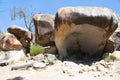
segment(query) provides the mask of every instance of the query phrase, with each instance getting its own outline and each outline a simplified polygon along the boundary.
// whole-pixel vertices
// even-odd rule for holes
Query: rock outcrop
[[[115,44],[115,50],[119,50],[120,52],[120,21],[118,27],[110,38]]]
[[[37,15],[33,16],[33,20],[35,27],[35,41],[36,43],[41,45],[44,46],[48,46],[53,44],[54,42],[54,35],[53,37],[54,33],[53,35],[54,27],[54,16],[53,15],[45,14],[35,14]]]
[[[27,59],[26,58],[26,57],[24,53],[23,49],[18,49],[20,50],[14,50],[4,51],[0,51],[0,63],[6,63],[11,64],[19,61]]]
[[[30,41],[32,41],[33,37],[32,33],[29,31],[25,29],[24,29],[21,27],[14,25],[11,26],[7,29],[9,33],[14,34],[20,41],[24,47],[29,47],[30,45]]]
[[[106,51],[110,51],[111,53],[114,49],[113,48],[114,46],[112,45],[110,48],[113,50],[111,51],[109,49],[105,50],[107,45],[113,44],[110,40],[109,42],[109,38],[116,29],[118,26],[118,20],[114,12],[113,12],[109,9],[105,8],[93,7],[67,7],[59,9],[56,15],[55,20],[55,43],[57,48],[60,55],[60,58],[63,59],[63,57],[74,55],[79,58],[81,59],[82,57],[83,59],[90,58],[96,58],[101,57],[104,53]]]
[[[0,37],[0,51],[4,51],[13,50],[17,50],[22,48],[22,45],[18,39],[12,34],[8,33],[3,33],[5,34],[1,34]]]

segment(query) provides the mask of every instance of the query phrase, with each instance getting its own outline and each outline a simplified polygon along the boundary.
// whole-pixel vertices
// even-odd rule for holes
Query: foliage
[[[32,31],[33,25],[33,23],[32,18],[35,13],[36,15],[35,11],[35,7],[33,10],[28,11],[24,8],[19,8],[13,7],[11,11],[11,20],[15,20],[17,18],[25,20],[24,21],[25,27],[30,31]],[[31,13],[26,13],[29,12]],[[30,12],[31,11],[33,12]]]
[[[2,34],[2,31],[0,29],[0,34]]]
[[[104,60],[108,62],[110,61],[114,61],[118,59],[113,55],[105,54],[103,57]]]
[[[3,33],[0,29],[0,34],[2,34]]]
[[[30,54],[31,56],[35,56],[39,54],[44,52],[45,51],[44,47],[41,46],[37,44],[33,44],[32,46],[31,44],[30,50]]]

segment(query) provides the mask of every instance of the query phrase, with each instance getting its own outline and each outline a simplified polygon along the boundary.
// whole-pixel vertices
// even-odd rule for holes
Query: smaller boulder
[[[9,63],[10,64],[15,63],[19,61],[27,59],[26,58],[26,57],[24,53],[23,49],[19,49],[21,50],[16,50],[4,51],[0,51],[0,62]]]
[[[115,33],[111,36],[111,40],[115,43],[115,50],[116,50],[120,51],[120,31],[116,32],[113,32]]]
[[[42,62],[37,62],[33,64],[33,68],[36,69],[41,69],[46,67],[46,64]]]
[[[4,51],[13,50],[17,50],[23,47],[22,46],[22,45],[18,39],[17,41],[17,39],[13,34],[7,33],[3,33],[5,34],[1,34],[0,37],[0,50]]]
[[[115,48],[115,50],[120,51],[120,21],[118,24],[118,27],[115,31],[110,38],[110,40],[114,42]]]
[[[48,46],[53,45],[54,41],[54,18],[56,18],[52,15],[48,14],[37,14],[33,16],[33,20],[35,28],[35,41],[36,43],[41,45],[44,46]]]
[[[15,25],[13,25],[11,26],[7,29],[9,33],[11,33],[15,35],[20,41],[24,47],[29,47],[30,45],[30,41],[32,40],[33,36],[31,32],[25,29]]]

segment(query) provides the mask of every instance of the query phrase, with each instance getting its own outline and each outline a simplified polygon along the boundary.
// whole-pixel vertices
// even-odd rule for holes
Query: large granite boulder
[[[9,33],[11,33],[15,35],[20,41],[24,47],[29,47],[30,45],[30,41],[32,41],[33,37],[32,33],[29,31],[21,27],[14,25],[11,26],[7,29]]]
[[[35,28],[35,41],[36,43],[41,45],[44,46],[48,46],[53,44],[54,42],[54,35],[53,37],[54,33],[53,35],[54,27],[54,16],[49,14],[37,14],[33,16],[33,20]]]
[[[17,50],[22,48],[22,45],[18,39],[12,34],[8,33],[3,33],[5,34],[0,34],[0,52],[1,50],[4,51],[13,50]]]
[[[113,44],[110,40],[109,42],[109,38],[114,31],[115,31],[118,26],[118,20],[115,14],[110,9],[97,7],[67,7],[59,9],[56,15],[55,20],[55,43],[57,48],[60,55],[60,59],[62,59],[67,56],[75,55],[78,58],[82,58],[84,59],[93,58],[91,59],[100,57],[104,54],[105,50],[106,52],[109,51],[111,52],[114,51],[114,46],[111,44]],[[111,50],[107,49],[110,47]]]

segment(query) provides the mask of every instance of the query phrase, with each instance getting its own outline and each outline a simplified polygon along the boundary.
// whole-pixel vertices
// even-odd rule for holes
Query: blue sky
[[[4,32],[6,32],[8,27],[11,25],[17,25],[23,27],[24,27],[24,23],[23,20],[15,19],[17,20],[11,20],[10,15],[11,17],[11,12],[10,12],[13,7],[22,8],[26,8],[28,13],[31,12],[32,12],[31,5],[34,8],[36,8],[36,12],[40,13],[38,12],[40,12],[44,14],[51,14],[55,15],[58,9],[62,7],[71,6],[90,6],[105,7],[112,9],[115,13],[116,11],[116,13],[120,18],[120,0],[0,0],[0,29]]]

